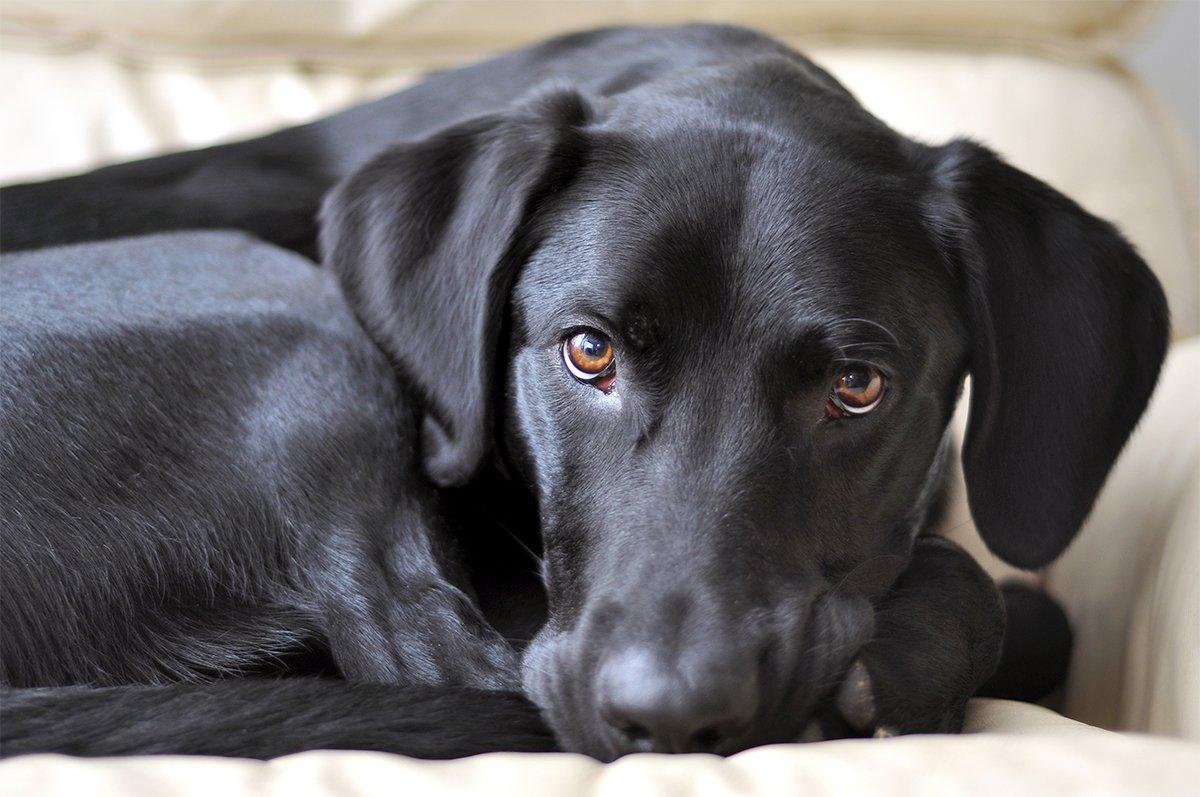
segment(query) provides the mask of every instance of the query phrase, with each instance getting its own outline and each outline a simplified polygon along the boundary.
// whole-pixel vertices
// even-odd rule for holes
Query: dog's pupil
[[[866,389],[869,385],[871,380],[869,372],[864,368],[852,368],[845,371],[842,378],[845,387],[852,390],[859,390]]]
[[[581,343],[581,348],[586,357],[597,359],[603,357],[607,349],[607,342],[600,338],[590,335],[585,335]]]

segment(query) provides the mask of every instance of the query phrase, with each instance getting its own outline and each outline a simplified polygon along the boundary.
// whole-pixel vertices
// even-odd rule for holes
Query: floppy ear
[[[389,356],[422,401],[422,454],[428,476],[441,487],[462,484],[477,470],[490,446],[493,372],[502,340],[508,292],[523,254],[522,234],[539,202],[567,181],[579,159],[587,107],[577,93],[562,91],[544,96],[517,110],[464,121],[421,140],[391,147],[337,186],[325,200],[321,213],[321,243],[325,264],[339,275],[349,301],[368,332]]]
[[[960,271],[970,340],[971,403],[963,456],[968,499],[976,525],[989,548],[1009,563],[1029,569],[1046,565],[1064,550],[1086,517],[1114,461],[1148,402],[1168,343],[1168,312],[1161,288],[1147,266],[1113,226],[1093,216],[1052,188],[1007,164],[985,148],[966,141],[957,141],[930,151],[935,186],[929,214],[953,264]]]

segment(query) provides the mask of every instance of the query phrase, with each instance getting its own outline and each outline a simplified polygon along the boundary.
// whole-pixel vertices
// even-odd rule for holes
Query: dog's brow
[[[861,317],[822,318],[807,323],[799,338],[799,349],[805,356],[820,356],[833,362],[869,362],[874,357],[894,356],[901,351],[900,339],[885,323]]]

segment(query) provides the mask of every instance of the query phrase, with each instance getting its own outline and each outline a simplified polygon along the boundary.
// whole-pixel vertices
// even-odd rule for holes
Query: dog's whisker
[[[516,542],[519,547],[532,559],[539,569],[530,573],[541,578],[541,569],[544,565],[543,558],[539,556],[515,533],[503,523],[496,524]]]
[[[899,339],[891,330],[881,323],[869,319],[858,317],[843,319],[846,324],[863,324],[877,329],[884,333],[889,338],[893,345],[899,347]]]
[[[839,593],[844,586],[854,577],[876,563],[887,561],[894,561],[897,565],[902,565],[904,561],[903,557],[893,554],[880,554],[871,557],[857,564],[841,577],[837,585],[832,587],[829,592],[835,594]]]

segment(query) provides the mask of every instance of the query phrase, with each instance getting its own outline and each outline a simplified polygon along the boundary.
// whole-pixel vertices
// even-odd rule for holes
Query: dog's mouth
[[[596,643],[595,623],[583,622],[567,632],[547,627],[527,647],[521,664],[525,693],[538,705],[563,748],[607,761],[635,752],[702,753],[729,755],[759,745],[805,740],[818,709],[838,687],[870,630],[870,621],[863,618],[863,606],[824,595],[807,606],[783,605],[768,613],[790,621],[767,632],[768,624],[748,617],[741,627],[763,629],[754,637],[730,632],[722,638],[694,638],[691,643],[655,645],[631,642],[615,632],[604,644]],[[675,629],[663,628],[656,638],[680,640]]]

